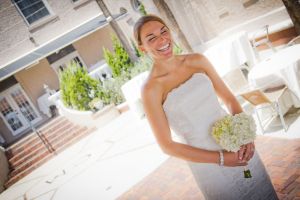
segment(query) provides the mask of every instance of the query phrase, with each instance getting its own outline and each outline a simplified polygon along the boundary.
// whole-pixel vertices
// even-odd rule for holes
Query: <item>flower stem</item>
[[[247,169],[246,165],[244,168],[244,178],[252,178],[252,177],[251,173],[249,169]]]

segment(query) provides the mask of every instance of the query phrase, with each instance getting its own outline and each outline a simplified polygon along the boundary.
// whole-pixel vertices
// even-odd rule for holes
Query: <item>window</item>
[[[57,74],[59,74],[59,72],[64,70],[71,62],[75,62],[79,64],[79,66],[80,66],[85,68],[86,66],[82,59],[78,53],[79,52],[75,51],[71,53],[68,53],[70,54],[64,56],[52,63],[51,64],[52,67]]]
[[[141,2],[138,0],[130,0],[131,5],[134,11],[140,12],[139,11],[141,5]]]
[[[16,6],[29,25],[45,17],[50,15],[50,11],[48,7],[47,8],[47,3],[43,0],[13,0],[13,2]]]
[[[67,67],[71,62],[76,62],[80,67],[84,67],[83,66],[82,62],[78,56],[76,56],[72,58],[68,61],[65,63],[61,63],[63,64],[59,65],[57,71],[64,71],[65,67],[66,69]]]
[[[91,0],[71,0],[72,4],[73,2],[74,8],[75,8],[79,7],[84,4],[90,1]]]

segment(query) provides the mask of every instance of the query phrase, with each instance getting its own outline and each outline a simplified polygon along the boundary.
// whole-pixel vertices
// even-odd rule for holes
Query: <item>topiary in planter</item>
[[[60,75],[60,79],[61,99],[65,106],[73,109],[80,110],[92,110],[89,104],[93,99],[98,98],[102,99],[103,95],[103,91],[101,89],[99,81],[94,79],[90,77],[86,69],[82,67],[76,62],[71,62],[66,69],[60,72],[59,77]]]
[[[139,58],[139,59],[133,66],[130,70],[126,71],[122,71],[118,77],[115,77],[111,79],[108,79],[104,80],[101,86],[102,92],[103,90],[103,95],[102,99],[104,103],[109,103],[113,102],[116,106],[117,105],[125,101],[123,94],[121,90],[121,86],[134,77],[143,72],[151,69],[152,65],[152,61],[150,57],[144,55]]]
[[[122,45],[118,38],[114,35],[112,35],[113,46],[114,52],[110,52],[108,49],[104,48],[103,49],[105,59],[108,65],[111,67],[113,76],[114,77],[120,76],[123,71],[129,71],[130,69],[133,65],[128,54],[125,49]]]

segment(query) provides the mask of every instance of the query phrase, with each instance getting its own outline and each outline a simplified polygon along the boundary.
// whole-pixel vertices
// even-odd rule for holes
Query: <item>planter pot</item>
[[[56,103],[59,110],[59,113],[64,116],[70,121],[76,124],[91,127],[99,127],[103,126],[120,115],[120,113],[113,103],[111,104],[103,107],[102,109],[95,112],[89,111],[80,111],[68,108],[64,106],[62,102],[59,99]]]

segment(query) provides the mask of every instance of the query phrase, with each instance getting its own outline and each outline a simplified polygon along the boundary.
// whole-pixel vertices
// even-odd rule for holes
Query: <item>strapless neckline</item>
[[[207,77],[207,75],[205,73],[201,72],[195,72],[197,73],[193,73],[190,78],[189,78],[178,85],[178,86],[171,89],[166,96],[166,97],[162,105],[164,109],[164,106],[165,108],[167,102],[169,98],[173,93],[181,88],[189,82],[195,77],[197,76],[195,75],[204,75],[202,76]]]

